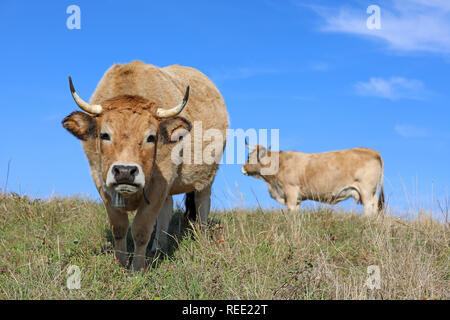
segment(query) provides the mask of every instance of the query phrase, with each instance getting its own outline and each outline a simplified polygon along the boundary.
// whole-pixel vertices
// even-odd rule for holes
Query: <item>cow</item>
[[[284,151],[275,152],[267,149],[263,146],[259,145],[252,147],[246,141],[246,145],[251,151],[246,162],[241,170],[244,175],[251,176],[262,180],[267,183],[270,195],[274,199],[287,207],[289,211],[298,211],[303,200],[312,200],[330,204],[335,204],[352,197],[356,203],[364,205],[364,216],[373,216],[379,213],[383,213],[384,207],[383,174],[384,167],[381,155],[376,150],[365,148],[358,148],[320,153],[307,153],[291,151]],[[262,169],[267,168],[271,161],[278,161],[278,171],[273,174],[261,174]],[[379,197],[376,195],[379,188]]]
[[[172,216],[173,206],[172,194],[186,194],[186,203],[191,211],[190,215],[199,216],[202,225],[206,223],[210,209],[211,189],[226,142],[226,134],[229,124],[227,109],[221,94],[209,78],[194,68],[176,65],[161,68],[139,61],[135,61],[125,64],[115,64],[105,72],[89,102],[83,101],[76,91],[69,76],[71,94],[79,107],[85,112],[75,111],[63,119],[62,126],[80,140],[89,164],[92,178],[105,205],[114,238],[115,258],[124,266],[128,265],[127,234],[129,225],[128,212],[135,212],[131,231],[135,248],[131,268],[136,271],[145,267],[145,255],[147,246],[157,219],[155,239],[151,250],[163,249],[168,241],[166,232]],[[220,160],[211,163],[174,161],[173,150],[187,138],[195,135],[195,130],[217,129],[225,138],[221,141],[214,141],[219,150],[215,156]],[[193,122],[198,122],[202,125],[197,129]],[[204,149],[208,141],[201,140]],[[189,148],[187,152],[194,153],[194,148]]]

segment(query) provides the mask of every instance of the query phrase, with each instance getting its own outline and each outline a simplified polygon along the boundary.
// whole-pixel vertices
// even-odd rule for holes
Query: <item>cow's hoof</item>
[[[119,265],[123,267],[127,267],[128,265],[128,259],[120,259],[116,257],[114,259],[114,263]]]

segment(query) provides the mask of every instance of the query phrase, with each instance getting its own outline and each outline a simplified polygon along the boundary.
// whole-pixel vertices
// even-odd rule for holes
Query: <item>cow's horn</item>
[[[245,144],[248,149],[253,150],[257,148],[255,147],[253,147],[248,144],[247,138],[245,138]]]
[[[89,113],[94,114],[100,114],[102,111],[102,106],[100,105],[92,105],[86,102],[79,97],[74,88],[71,77],[69,75],[69,78],[70,90],[73,98],[79,107],[83,110]]]
[[[166,118],[178,115],[183,109],[185,106],[188,100],[190,87],[188,85],[184,96],[184,97],[182,101],[179,105],[175,107],[170,109],[166,109],[158,108],[156,115],[160,118]]]

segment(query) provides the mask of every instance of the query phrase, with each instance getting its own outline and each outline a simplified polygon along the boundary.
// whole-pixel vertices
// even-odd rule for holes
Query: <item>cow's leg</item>
[[[166,250],[168,243],[168,233],[167,235],[169,225],[171,220],[173,216],[173,201],[172,196],[169,195],[166,199],[157,218],[157,224],[155,234],[155,236],[152,247],[152,252],[156,252],[158,250]]]
[[[127,213],[108,205],[106,206],[114,240],[114,244],[115,256],[118,261],[124,266],[126,266],[128,261],[127,242],[127,234],[129,223],[128,217]]]
[[[200,191],[195,191],[195,202],[197,214],[197,218],[198,216],[202,225],[207,225],[211,202],[210,198],[211,194],[211,186],[210,186]]]
[[[367,193],[363,192],[361,195],[362,199],[362,203],[364,207],[364,216],[373,216],[377,215],[378,211],[378,198],[376,193]]]
[[[146,205],[138,209],[133,222],[131,230],[132,232],[135,249],[132,265],[132,270],[139,270],[145,268],[145,258],[147,246],[149,241],[158,215],[167,196],[167,192],[165,192],[161,195],[152,194],[149,205]]]
[[[298,200],[298,193],[296,189],[291,189],[286,192],[286,205],[289,211],[294,211],[298,212],[300,208],[300,204]]]

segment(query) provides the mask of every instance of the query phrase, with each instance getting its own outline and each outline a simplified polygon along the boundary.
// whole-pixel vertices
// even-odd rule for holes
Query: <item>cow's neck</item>
[[[271,184],[276,183],[276,179],[277,180],[275,175],[259,175],[258,177],[262,180],[266,182],[267,183]]]

